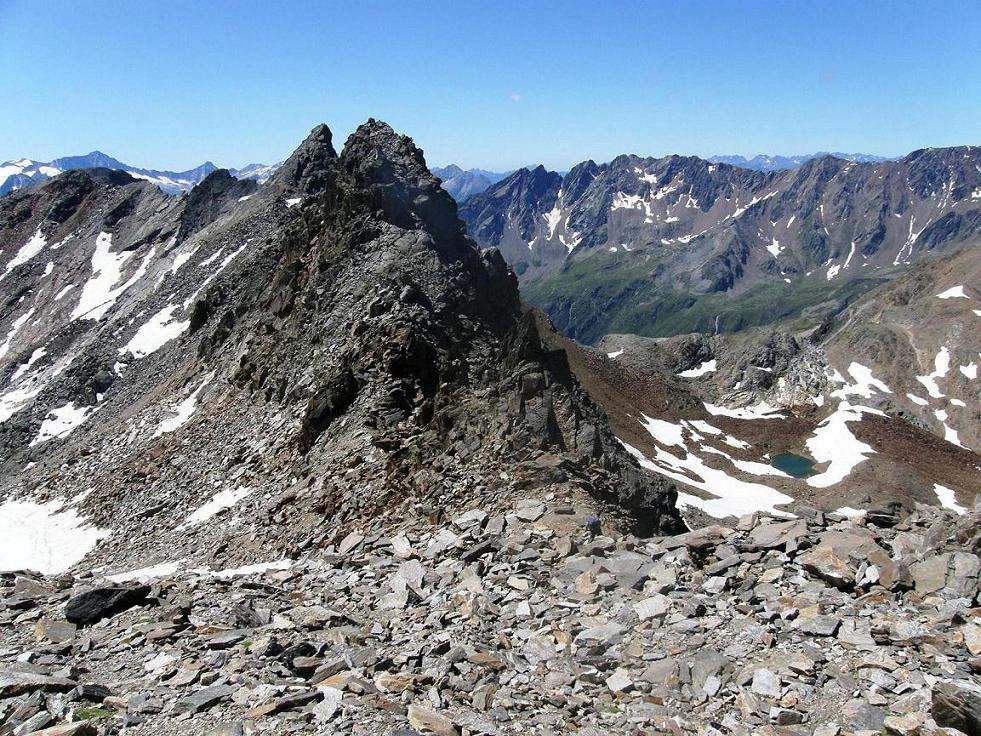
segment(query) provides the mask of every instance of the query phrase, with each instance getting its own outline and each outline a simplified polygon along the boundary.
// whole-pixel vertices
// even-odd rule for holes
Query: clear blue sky
[[[354,0],[347,2],[0,0],[0,101],[0,161],[24,155],[42,160],[99,149],[135,165],[184,170],[209,158],[222,167],[284,159],[316,122],[328,122],[338,147],[358,123],[373,115],[414,137],[432,163],[504,169],[536,161],[559,169],[584,159],[607,160],[624,151],[641,154],[792,153],[832,150],[892,155],[927,146],[981,144],[981,2],[734,0],[730,2],[543,2],[503,0]]]

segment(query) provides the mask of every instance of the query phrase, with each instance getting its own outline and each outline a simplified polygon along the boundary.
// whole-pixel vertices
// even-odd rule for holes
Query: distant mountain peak
[[[493,185],[511,175],[514,172],[494,172],[475,168],[466,170],[455,164],[451,164],[441,167],[432,167],[431,172],[441,180],[443,188],[458,202],[462,202],[471,197],[484,191]]]
[[[796,168],[811,160],[826,157],[831,157],[851,162],[873,163],[891,160],[890,158],[872,154],[817,151],[811,154],[792,155],[788,156],[778,155],[758,154],[750,158],[739,155],[717,155],[706,159],[712,163],[722,163],[753,170],[768,172]]]

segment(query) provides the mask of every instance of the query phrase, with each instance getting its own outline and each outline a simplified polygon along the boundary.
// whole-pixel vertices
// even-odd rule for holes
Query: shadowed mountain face
[[[213,566],[269,559],[330,543],[367,520],[425,516],[548,493],[581,501],[641,532],[679,529],[672,484],[642,471],[615,441],[602,415],[572,376],[562,352],[545,348],[536,324],[519,300],[516,281],[497,251],[480,252],[457,218],[456,204],[427,168],[420,149],[382,123],[369,120],[336,153],[328,127],[319,126],[265,185],[233,178],[225,171],[213,172],[185,198],[170,197],[148,182],[109,169],[76,170],[0,200],[0,505],[15,496],[67,504],[105,534],[87,560],[141,566],[161,557],[195,559]]]
[[[871,288],[905,271],[910,265],[962,247],[981,231],[981,149],[974,147],[920,150],[894,162],[858,163],[827,157],[810,160],[795,169],[768,173],[676,156],[656,160],[624,155],[607,164],[581,163],[564,177],[540,169],[519,171],[461,205],[461,215],[473,236],[484,245],[498,247],[520,277],[524,296],[547,312],[562,332],[589,343],[610,332],[668,335],[693,331],[724,332],[794,318],[800,327],[813,326]]]

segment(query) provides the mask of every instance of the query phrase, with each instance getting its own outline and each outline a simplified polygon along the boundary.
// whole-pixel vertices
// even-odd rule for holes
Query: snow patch
[[[22,246],[11,261],[7,264],[5,272],[0,275],[0,282],[12,271],[18,266],[28,262],[43,250],[47,242],[46,238],[39,228],[27,242],[24,246]]]
[[[678,377],[691,378],[696,378],[717,370],[717,360],[713,359],[709,361],[706,361],[693,368],[678,373]]]
[[[834,397],[844,399],[851,395],[857,395],[866,399],[871,398],[873,390],[891,394],[891,389],[881,381],[875,378],[869,368],[857,362],[852,362],[847,369],[855,384],[847,384],[830,394]],[[840,382],[846,382],[837,371],[834,378]]]
[[[723,416],[741,419],[778,419],[783,418],[783,413],[780,409],[763,402],[751,407],[738,408],[734,409],[704,402],[704,407],[711,414],[717,416]]]
[[[965,293],[963,285],[958,285],[944,291],[936,295],[938,299],[965,298],[971,298]]]
[[[552,239],[554,237],[555,231],[562,219],[562,211],[556,201],[556,203],[551,211],[544,215],[549,231],[548,239]],[[558,196],[561,197],[561,191]]]
[[[685,443],[683,437],[683,426],[662,420],[650,418],[646,414],[642,414],[643,419],[641,423],[651,436],[660,443],[668,446],[675,445],[684,447]]]
[[[955,492],[951,489],[939,484],[934,484],[934,491],[942,507],[953,511],[959,515],[964,515],[968,509],[957,503]]]
[[[86,406],[76,407],[74,402],[70,402],[62,406],[51,410],[42,422],[38,434],[30,444],[31,447],[35,446],[51,439],[66,437],[85,422],[98,408]]]
[[[760,511],[780,516],[791,516],[786,512],[776,509],[776,505],[790,503],[792,498],[764,485],[737,479],[720,470],[709,467],[694,453],[688,451],[684,460],[658,447],[655,462],[647,459],[641,451],[620,440],[625,449],[636,458],[641,466],[658,474],[696,488],[710,495],[708,499],[682,492],[678,493],[678,505],[682,507],[695,507],[715,518],[736,517]]]
[[[252,490],[241,486],[234,489],[228,489],[218,492],[205,504],[190,514],[178,528],[184,528],[202,523],[213,517],[224,509],[230,508],[250,494]]]
[[[173,313],[180,305],[169,305],[159,311],[147,322],[141,326],[126,345],[118,349],[118,353],[122,355],[129,353],[135,358],[141,358],[154,353],[170,341],[178,337],[190,326],[190,320],[180,321],[173,319]]]
[[[849,422],[861,421],[862,413],[883,414],[875,410],[859,406],[852,406],[848,401],[841,401],[835,412],[821,422],[816,429],[814,435],[806,441],[806,445],[817,465],[826,462],[830,463],[826,470],[807,479],[809,485],[816,488],[825,488],[837,484],[847,477],[858,464],[867,459],[867,455],[875,452],[872,447],[858,440],[847,426]]]
[[[907,393],[906,395],[908,399],[918,406],[925,406],[929,404],[927,400],[920,397],[911,393]]]
[[[950,365],[950,351],[944,346],[940,348],[934,360],[934,370],[931,374],[923,376],[915,376],[916,380],[920,382],[927,390],[931,398],[943,398],[944,394],[940,390],[937,384],[936,379],[945,377],[949,371]]]
[[[6,356],[12,345],[13,340],[24,325],[31,317],[35,311],[33,307],[12,322],[11,327],[4,342],[0,347],[0,358]]]
[[[0,548],[0,571],[30,569],[49,575],[62,573],[81,560],[102,539],[108,536],[109,532],[90,525],[76,510],[71,508],[63,509],[63,502],[55,500],[43,504],[30,501],[8,501],[0,505],[0,539],[4,540]]]
[[[151,248],[132,277],[120,286],[115,288],[122,276],[122,268],[133,255],[133,251],[111,253],[112,234],[102,232],[97,236],[96,245],[91,260],[93,275],[83,286],[79,301],[69,318],[73,321],[82,318],[98,321],[112,308],[118,298],[144,275],[150,262],[156,251],[156,247]]]
[[[194,391],[175,408],[175,415],[161,422],[153,436],[158,437],[166,433],[174,432],[189,421],[195,410],[198,396],[202,390],[214,377],[214,372],[211,372]]]
[[[115,583],[121,583],[133,581],[147,581],[164,577],[174,574],[180,569],[181,561],[165,562],[156,565],[107,576],[107,579]]]

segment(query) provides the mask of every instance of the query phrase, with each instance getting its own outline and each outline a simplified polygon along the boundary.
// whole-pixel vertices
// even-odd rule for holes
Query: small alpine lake
[[[797,478],[806,478],[814,473],[813,469],[814,461],[799,455],[788,452],[784,452],[776,455],[771,459],[771,465],[775,468]]]

